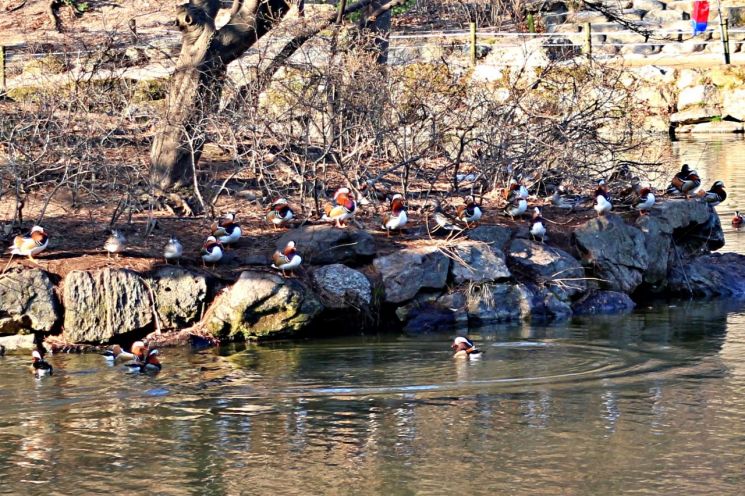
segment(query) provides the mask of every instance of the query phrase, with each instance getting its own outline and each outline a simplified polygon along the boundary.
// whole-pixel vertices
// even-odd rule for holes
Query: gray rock
[[[274,274],[246,271],[241,274],[237,282],[218,297],[214,305],[214,310],[207,320],[207,329],[214,335],[221,337],[252,339],[259,339],[290,336],[306,328],[324,308],[311,290],[295,279],[286,279]]]
[[[684,110],[691,107],[702,107],[706,105],[710,105],[717,102],[719,98],[716,87],[712,85],[697,85],[682,89],[678,95],[678,99],[677,106],[679,110]]]
[[[516,239],[510,244],[509,257],[510,265],[515,267],[515,271],[525,275],[528,279],[541,285],[560,289],[570,298],[586,290],[587,283],[583,280],[585,276],[584,270],[580,263],[568,253],[556,248],[547,246],[522,239]],[[515,275],[520,279],[519,275]]]
[[[298,251],[301,255],[305,264],[315,264],[320,265],[337,263],[360,264],[375,256],[376,250],[373,237],[366,231],[351,227],[341,229],[327,225],[313,225],[291,230],[281,236],[277,242],[277,249],[283,249],[289,241],[295,241]]]
[[[572,315],[572,310],[569,295],[562,288],[556,287],[544,287],[529,283],[525,285],[524,293],[526,298],[529,298],[530,315],[531,319],[544,320],[560,320],[565,319]]]
[[[670,119],[671,124],[693,124],[710,121],[712,118],[721,116],[721,111],[718,107],[708,106],[707,107],[693,108],[671,114]]]
[[[71,272],[64,278],[64,334],[67,340],[74,343],[106,343],[116,336],[152,327],[153,322],[152,303],[146,283],[137,273],[127,270],[106,268],[96,272],[78,271]]]
[[[591,294],[576,303],[573,307],[573,311],[575,315],[586,315],[607,314],[626,313],[634,310],[635,304],[627,294],[613,291],[599,291]]]
[[[4,347],[6,351],[10,352],[20,350],[31,350],[35,348],[34,335],[32,334],[15,334],[17,335],[0,336],[0,346]]]
[[[189,326],[198,321],[207,307],[209,294],[209,288],[207,278],[203,275],[180,267],[166,266],[157,270],[153,276],[151,284],[155,298],[157,311],[161,326],[166,329],[177,329]]]
[[[689,15],[683,11],[675,10],[650,10],[644,17],[644,21],[658,21],[662,22],[675,21],[685,20],[689,19]]]
[[[468,238],[475,241],[480,241],[488,243],[495,248],[503,250],[511,238],[513,233],[511,228],[500,226],[489,226],[483,225],[467,231]]]
[[[737,133],[741,133],[745,130],[745,126],[742,122],[724,121],[712,121],[697,124],[683,125],[675,129],[675,133],[706,134]]]
[[[673,264],[669,273],[668,285],[670,293],[679,295],[703,297],[721,296],[738,297],[745,297],[745,256],[733,253],[707,255],[679,264]]]
[[[429,246],[402,250],[387,256],[376,258],[373,263],[376,270],[381,274],[385,291],[385,301],[391,303],[400,303],[412,299],[422,288],[441,289],[446,285],[450,260],[436,247]]]
[[[662,2],[657,0],[633,0],[633,8],[639,10],[649,11],[660,10],[664,10],[666,5]]]
[[[608,289],[630,293],[638,287],[648,266],[648,254],[646,249],[644,236],[640,230],[626,224],[615,214],[590,220],[575,231],[573,238],[582,257],[583,265],[592,267],[597,277],[603,280],[602,286]]]
[[[0,279],[0,334],[13,334],[21,332],[41,331],[46,332],[52,331],[61,316],[60,306],[52,283],[47,273],[39,269],[16,269],[6,272]]]
[[[360,272],[341,264],[332,264],[320,268],[314,271],[312,276],[314,284],[318,291],[318,295],[323,305],[327,308],[340,309],[371,305],[372,293],[370,281]]]
[[[472,241],[465,241],[457,244],[453,249],[455,256],[451,265],[451,273],[455,284],[462,284],[466,282],[483,282],[509,278],[511,274],[506,264],[504,254],[497,248],[493,248],[484,242]]]
[[[414,300],[403,306],[396,309],[396,315],[404,323],[403,330],[408,334],[419,334],[452,331],[457,329],[465,331],[468,327],[468,318],[465,307],[466,299],[463,293],[456,292],[440,296],[439,293],[420,293]]]
[[[523,318],[528,318],[531,314],[531,303],[534,295],[522,285],[508,284],[486,284],[472,287],[466,297],[466,307],[470,326],[478,326],[493,323],[513,321]]]

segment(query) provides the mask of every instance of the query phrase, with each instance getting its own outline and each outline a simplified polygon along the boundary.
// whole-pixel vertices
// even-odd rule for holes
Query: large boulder
[[[47,273],[38,268],[13,270],[6,272],[0,279],[0,334],[11,334],[35,331],[49,332],[54,328],[61,315],[59,303],[52,283]]]
[[[715,254],[717,253],[692,259],[680,264],[672,264],[668,278],[668,288],[672,294],[701,297],[721,296],[740,297],[745,297],[745,256],[733,253]]]
[[[387,256],[376,258],[373,263],[374,267],[381,274],[385,292],[385,301],[389,303],[400,303],[412,299],[422,288],[441,289],[446,285],[450,260],[436,246],[423,247],[404,249]]]
[[[644,274],[644,282],[653,287],[662,288],[667,280],[667,272],[671,257],[685,256],[691,252],[698,252],[704,243],[708,248],[709,240],[717,239],[716,232],[709,230],[705,233],[701,233],[701,229],[709,224],[712,214],[711,209],[704,203],[697,201],[688,201],[682,200],[669,200],[656,204],[652,210],[651,215],[639,217],[636,224],[644,235],[648,259],[647,269]],[[676,239],[676,247],[672,245],[672,239]],[[716,234],[713,238],[709,238],[709,234]],[[700,238],[705,234],[705,239]]]
[[[366,231],[355,228],[351,226],[343,229],[328,225],[312,225],[290,230],[277,240],[277,249],[283,249],[289,241],[295,241],[298,252],[302,256],[304,263],[320,265],[338,263],[358,265],[368,261],[376,254],[375,242],[372,236]]]
[[[153,274],[151,282],[160,324],[165,329],[178,329],[192,325],[200,319],[208,304],[209,290],[207,278],[202,274],[194,272],[184,268],[171,266],[163,266]]]
[[[631,298],[625,293],[612,291],[599,291],[590,294],[573,305],[573,312],[577,315],[589,315],[608,314],[627,313],[634,309],[635,304]]]
[[[561,289],[569,298],[586,290],[586,285],[584,270],[580,263],[568,253],[556,248],[537,243],[524,239],[516,239],[511,242],[509,253],[509,262],[518,279],[532,281],[542,286]]]
[[[217,298],[213,312],[207,320],[207,329],[214,335],[221,337],[256,339],[283,337],[294,334],[306,328],[323,309],[322,305],[310,289],[294,279],[285,279],[275,274],[247,271],[242,273],[236,283]]]
[[[321,267],[314,271],[312,276],[314,285],[318,291],[318,295],[324,307],[334,309],[357,308],[369,306],[372,299],[372,290],[370,282],[365,275],[358,271],[341,264],[334,264]]]
[[[722,89],[722,114],[741,121],[745,121],[745,88],[734,88],[730,89]]]
[[[505,284],[485,284],[471,288],[466,300],[466,309],[470,326],[477,326],[501,322],[515,321],[524,318],[528,318],[531,314],[531,304],[533,297],[532,293],[523,285]]]
[[[590,220],[576,230],[573,236],[576,246],[582,257],[583,264],[592,268],[598,278],[602,280],[602,286],[611,290],[631,293],[642,283],[643,275],[648,266],[648,255],[645,243],[645,238],[640,230],[624,223],[622,219],[615,215],[608,215]]]
[[[466,282],[478,283],[510,278],[511,274],[505,262],[505,257],[501,250],[494,248],[483,242],[473,241],[464,241],[453,247],[454,257],[451,267],[451,273],[455,284],[462,284]]]
[[[396,309],[396,315],[404,324],[402,330],[408,334],[421,334],[439,332],[449,332],[455,330],[468,330],[468,317],[466,311],[466,297],[461,291],[443,295],[439,293],[420,293],[416,298],[405,305]]]
[[[23,350],[30,350],[36,347],[34,334],[14,334],[16,335],[0,336],[0,346],[4,347],[7,352]]]
[[[106,268],[93,273],[86,271],[72,271],[64,278],[64,334],[67,340],[74,343],[105,343],[120,335],[151,328],[153,323],[152,303],[147,285],[139,275],[129,270]]]
[[[678,95],[678,99],[677,106],[678,110],[684,110],[693,107],[702,107],[706,105],[717,104],[719,99],[716,87],[712,85],[697,85],[682,89]]]
[[[474,241],[479,241],[484,242],[495,248],[502,250],[510,240],[513,234],[512,229],[503,226],[489,225],[481,225],[473,229],[467,231],[468,238]]]

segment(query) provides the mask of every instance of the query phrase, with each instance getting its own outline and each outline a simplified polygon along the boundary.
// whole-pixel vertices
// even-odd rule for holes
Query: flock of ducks
[[[101,354],[110,365],[121,365],[129,373],[157,373],[163,368],[158,358],[159,354],[158,349],[150,349],[145,341],[139,340],[133,343],[129,352],[124,351],[120,345],[116,344]],[[30,369],[36,378],[40,378],[49,375],[53,375],[53,366],[45,360],[44,356],[46,352],[43,345],[37,345],[37,349],[32,351],[32,361]],[[0,346],[0,356],[4,355],[5,349]]]
[[[242,231],[234,212],[229,212],[210,226],[210,233],[201,247],[200,256],[203,266],[219,263],[227,250],[241,239]],[[437,199],[431,218],[434,222],[433,233],[444,232],[450,234],[477,226],[483,215],[483,207],[475,202],[474,196],[466,196],[463,204],[455,208],[449,205],[445,210]],[[685,163],[673,178],[665,194],[682,194],[687,198],[694,194],[702,201],[713,207],[724,201],[727,197],[723,181],[716,181],[708,191],[700,190],[701,177]],[[358,206],[354,195],[349,188],[342,187],[335,192],[332,201],[324,205],[321,221],[334,224],[337,228],[345,228],[354,218]],[[26,256],[36,264],[34,257],[47,248],[50,237],[41,226],[33,226],[30,232],[25,235],[15,237],[11,251],[12,255]],[[649,184],[642,184],[638,177],[632,177],[629,185],[620,195],[625,203],[629,203],[641,215],[647,215],[656,202],[655,194]],[[506,205],[502,210],[502,214],[514,220],[523,217],[528,210],[529,190],[523,182],[513,178],[505,192]],[[402,194],[394,194],[390,199],[380,227],[389,237],[392,232],[401,231],[409,222],[406,202]],[[286,275],[300,267],[302,260],[296,249],[296,243],[290,240],[284,248],[273,253],[271,267]],[[296,217],[287,199],[280,198],[273,201],[265,210],[265,221],[276,229],[286,226]],[[594,203],[593,207],[598,216],[604,216],[611,212],[614,206],[606,179],[599,179],[592,196]],[[584,200],[580,197],[568,195],[562,186],[557,186],[550,198],[551,204],[561,209],[573,210]],[[547,232],[546,225],[539,206],[534,206],[529,222],[529,234],[534,240],[544,242]],[[122,231],[113,230],[105,242],[103,247],[109,257],[123,253],[128,243]],[[172,235],[163,248],[163,257],[167,263],[174,262],[178,264],[184,253],[184,245]],[[736,228],[745,224],[745,217],[738,211],[731,222]]]

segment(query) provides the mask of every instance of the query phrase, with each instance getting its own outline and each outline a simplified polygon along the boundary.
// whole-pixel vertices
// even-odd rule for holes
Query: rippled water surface
[[[324,340],[194,352],[176,349],[163,350],[164,371],[155,377],[131,376],[106,365],[98,355],[58,355],[51,358],[56,375],[36,381],[26,369],[26,357],[5,356],[0,369],[0,493],[10,494],[132,494],[455,494],[617,494],[621,493],[742,494],[745,481],[745,307],[736,303],[682,303],[640,311],[632,316],[582,319],[551,327],[522,326],[490,329],[475,336],[486,352],[481,361],[457,362],[450,357],[448,336],[419,339],[397,337]]]

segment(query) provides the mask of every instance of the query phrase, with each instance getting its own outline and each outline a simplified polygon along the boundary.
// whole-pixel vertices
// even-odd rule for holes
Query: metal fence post
[[[476,65],[476,23],[472,22],[470,25],[470,55],[471,65],[474,66]]]
[[[720,26],[721,38],[723,46],[723,49],[725,64],[730,65],[730,51],[728,31],[728,19],[722,19],[720,14]]]
[[[5,65],[5,47],[0,44],[0,91],[6,91]]]
[[[592,53],[591,25],[592,24],[588,22],[584,24],[584,30],[585,38],[584,42],[583,53],[589,57]]]

